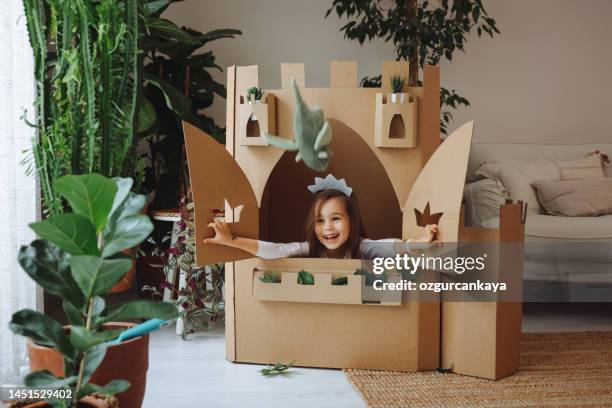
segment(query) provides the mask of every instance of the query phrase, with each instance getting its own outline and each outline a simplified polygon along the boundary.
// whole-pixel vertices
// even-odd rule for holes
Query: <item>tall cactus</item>
[[[54,181],[63,175],[97,172],[109,177],[132,175],[134,166],[133,141],[138,75],[138,0],[24,0],[30,41],[34,52],[37,92],[35,125],[39,133],[33,144],[33,160],[40,179],[45,209],[50,216],[63,212],[62,200],[52,189]]]

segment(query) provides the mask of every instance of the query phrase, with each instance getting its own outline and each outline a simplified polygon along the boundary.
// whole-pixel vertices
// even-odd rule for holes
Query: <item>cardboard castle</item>
[[[377,303],[363,302],[366,289],[361,278],[352,274],[361,264],[360,260],[297,258],[264,261],[238,249],[202,243],[215,233],[205,226],[213,219],[215,208],[223,208],[234,235],[277,242],[305,241],[304,222],[313,195],[305,189],[315,177],[330,173],[347,180],[358,200],[368,239],[420,237],[429,213],[441,213],[438,239],[445,242],[523,240],[523,203],[511,203],[501,208],[501,229],[485,230],[463,227],[461,201],[474,123],[466,123],[440,145],[440,76],[438,67],[424,66],[422,87],[404,87],[404,101],[391,101],[390,78],[394,75],[408,76],[408,62],[383,62],[382,67],[382,88],[358,88],[356,62],[331,62],[329,88],[305,88],[304,64],[281,64],[282,89],[267,90],[261,103],[249,103],[245,90],[258,86],[258,66],[228,68],[226,147],[187,123],[184,127],[195,212],[198,265],[226,262],[226,356],[230,361],[256,363],[294,362],[299,366],[389,370],[411,372],[452,366],[454,372],[489,378],[500,378],[517,370],[521,309],[517,302],[446,302],[412,299],[408,302],[384,297]],[[306,103],[321,106],[333,129],[332,159],[326,173],[317,173],[294,161],[294,153],[267,146],[263,132],[292,136],[294,101],[290,78],[296,78]],[[506,274],[522,279],[522,259],[496,259]],[[296,273],[303,269],[315,274],[314,286],[296,285]],[[262,284],[258,277],[267,270],[281,273],[282,283]],[[348,285],[331,286],[331,279],[347,275]],[[431,279],[427,273],[420,279]]]

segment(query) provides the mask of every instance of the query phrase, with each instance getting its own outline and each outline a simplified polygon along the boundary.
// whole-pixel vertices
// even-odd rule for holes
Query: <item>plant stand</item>
[[[180,212],[176,211],[159,210],[153,212],[152,218],[157,221],[168,222],[173,222],[170,247],[173,247],[177,241],[178,235],[180,231],[180,225],[181,217]],[[179,336],[183,333],[184,324],[183,319],[179,316],[176,321],[175,330],[176,335]],[[186,286],[185,272],[181,270],[181,272],[178,277],[178,289],[184,289]],[[172,301],[172,291],[165,287],[163,295],[163,301]],[[177,279],[173,271],[166,279],[174,284]]]

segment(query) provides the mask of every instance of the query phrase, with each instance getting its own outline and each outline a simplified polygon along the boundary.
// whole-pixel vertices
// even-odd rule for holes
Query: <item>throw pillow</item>
[[[476,171],[475,175],[480,178],[487,178],[499,180],[506,190],[508,197],[514,200],[521,200],[527,203],[529,212],[534,213],[542,213],[544,212],[540,207],[534,190],[531,184],[537,181],[551,181],[560,179],[559,170],[556,164],[550,160],[540,159],[535,162],[528,162],[505,160],[498,160],[482,163]]]
[[[507,197],[507,192],[499,180],[486,178],[466,185],[463,194],[466,204],[466,222],[468,226],[478,227],[482,227],[485,222],[489,220],[500,216],[500,207],[504,204]]]
[[[533,183],[533,187],[537,190],[537,196],[541,205],[549,214],[573,217],[583,216],[588,217],[610,214],[612,214],[612,178],[590,178],[592,179],[570,180],[564,180]]]
[[[599,153],[591,153],[589,156],[571,161],[558,161],[556,162],[559,168],[560,175],[562,180],[570,180],[583,179],[600,178],[604,177],[604,171],[602,165],[602,159]]]

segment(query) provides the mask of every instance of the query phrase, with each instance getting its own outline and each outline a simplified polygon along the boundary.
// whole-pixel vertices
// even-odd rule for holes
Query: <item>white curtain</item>
[[[25,108],[31,121],[34,114],[33,104],[35,93],[33,58],[27,35],[26,22],[22,0],[3,0],[0,9],[0,128],[0,384],[18,381],[20,370],[26,363],[24,338],[13,334],[8,327],[12,313],[23,308],[36,308],[37,289],[35,284],[20,268],[16,260],[19,247],[30,242],[34,237],[27,224],[36,220],[38,209],[37,190],[35,177],[25,175],[25,167],[20,164],[25,155],[24,151],[29,150],[35,133],[34,129],[25,124],[22,117]]]

